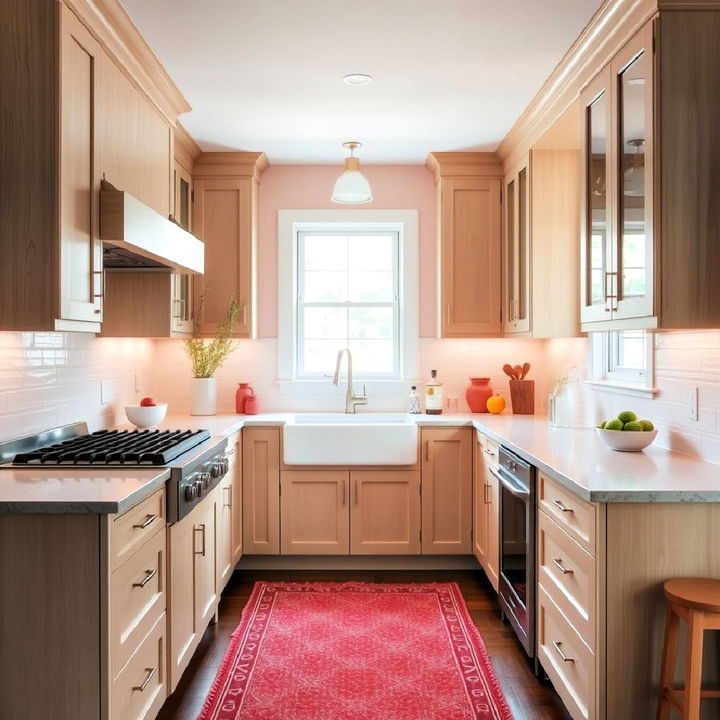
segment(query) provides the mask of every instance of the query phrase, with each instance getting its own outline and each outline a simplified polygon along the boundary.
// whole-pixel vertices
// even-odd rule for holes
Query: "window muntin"
[[[321,231],[297,231],[296,369],[298,378],[314,378],[326,376],[334,370],[338,349],[349,347],[353,355],[353,370],[356,378],[381,379],[399,379],[401,375],[399,250],[399,231],[346,231],[339,228]]]

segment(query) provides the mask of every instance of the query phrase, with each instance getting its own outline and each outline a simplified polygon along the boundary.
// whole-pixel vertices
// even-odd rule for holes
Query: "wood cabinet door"
[[[280,427],[247,427],[242,430],[242,523],[244,552],[252,554],[280,554]]]
[[[282,471],[281,476],[281,554],[347,555],[349,551],[349,470],[303,470],[299,471]]]
[[[99,178],[97,159],[99,116],[102,111],[99,107],[97,90],[100,68],[109,61],[91,34],[65,5],[61,5],[60,155],[61,175],[59,316],[61,320],[102,322],[102,284],[103,280],[102,247],[98,234]]]
[[[496,591],[498,590],[500,552],[499,522],[500,492],[498,479],[493,473],[492,466],[488,461],[485,467],[485,488],[487,535],[487,541],[484,567],[487,575]]]
[[[581,208],[581,298],[580,311],[582,324],[610,321],[614,300],[616,281],[614,270],[614,260],[615,232],[613,214],[614,178],[612,171],[612,120],[611,75],[608,66],[582,91],[580,97],[582,112],[581,137],[583,160]]]
[[[486,569],[487,559],[486,561],[488,534],[487,509],[487,495],[485,469],[485,462],[483,456],[483,448],[480,440],[476,437],[473,448],[473,553],[482,567]]]
[[[421,432],[422,446],[422,554],[470,554],[472,550],[471,536],[472,512],[472,429],[468,427],[444,428],[423,427]]]
[[[168,665],[169,693],[174,690],[183,672],[189,663],[198,641],[195,618],[194,585],[194,526],[191,521],[175,523],[169,527],[168,602]]]
[[[421,505],[420,498],[420,472],[416,470],[375,470],[361,471],[353,470],[350,474],[352,498],[351,506],[350,554],[419,554],[421,549],[420,532]]]
[[[502,332],[501,311],[501,178],[446,177],[441,179],[440,240],[440,280],[438,314],[439,336],[446,337],[500,336]]]
[[[241,450],[242,446],[238,435],[235,440],[229,444],[227,452],[229,463],[228,475],[232,477],[231,502],[232,526],[231,536],[232,560],[234,567],[242,556],[243,544],[242,521],[242,481]]]
[[[503,239],[503,314],[505,335],[530,332],[531,300],[530,186],[529,163],[527,157],[521,167],[505,180],[504,226]]]
[[[205,242],[205,272],[195,284],[195,310],[200,330],[202,334],[215,334],[219,320],[224,316],[229,297],[234,296],[241,308],[236,319],[234,335],[238,337],[253,337],[255,305],[253,301],[255,269],[255,242],[256,182],[252,177],[224,177],[220,178],[197,178],[194,182],[194,233]],[[206,294],[201,308],[200,299],[204,291]]]
[[[196,516],[193,521],[194,590],[195,624],[196,631],[201,635],[215,613],[218,597],[218,583],[216,558],[217,506],[219,505],[216,491],[194,510]]]
[[[219,584],[218,592],[222,591],[230,577],[234,568],[234,564],[232,556],[233,490],[232,476],[226,475],[218,487],[217,502],[217,526],[216,541],[217,569]]]

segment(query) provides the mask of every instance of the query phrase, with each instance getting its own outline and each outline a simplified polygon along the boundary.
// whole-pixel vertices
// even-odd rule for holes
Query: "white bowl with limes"
[[[596,432],[612,450],[627,452],[635,452],[643,450],[653,442],[657,434],[657,430],[649,420],[638,420],[637,416],[632,411],[623,411],[617,418],[602,423],[596,428]]]

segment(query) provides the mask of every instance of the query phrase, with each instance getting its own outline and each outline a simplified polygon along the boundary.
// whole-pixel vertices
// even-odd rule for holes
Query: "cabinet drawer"
[[[495,442],[478,431],[476,431],[476,436],[482,452],[484,462],[491,466],[497,468],[499,462],[498,457],[499,444]]]
[[[112,656],[112,675],[114,676],[121,670],[146,634],[166,608],[165,577],[166,555],[166,533],[164,528],[158,530],[153,537],[112,574],[110,584],[110,625]]]
[[[110,528],[110,554],[113,570],[121,565],[144,543],[161,527],[165,528],[166,522],[165,493],[164,487],[113,521]]]
[[[538,507],[542,510],[559,525],[585,549],[595,557],[596,550],[597,506],[581,499],[571,491],[567,489],[540,473],[538,477],[537,499]]]
[[[538,580],[576,630],[591,649],[595,650],[596,612],[596,563],[594,558],[588,553],[542,511],[538,515]]]
[[[157,620],[112,685],[111,720],[153,720],[162,706],[167,696],[165,635],[166,616],[164,612]]]
[[[596,717],[595,710],[596,676],[595,657],[572,628],[541,585],[538,590],[537,643],[538,657],[554,686],[574,720],[589,720]]]

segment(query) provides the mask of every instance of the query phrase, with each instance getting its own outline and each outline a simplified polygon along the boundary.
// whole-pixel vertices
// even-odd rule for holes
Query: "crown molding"
[[[264,152],[228,151],[220,152],[202,152],[195,161],[193,172],[193,177],[227,177],[250,176],[259,182],[261,174],[269,167],[269,162]]]
[[[174,126],[178,116],[190,110],[190,106],[118,0],[64,0],[65,4],[73,11],[110,56],[145,94],[163,116]]]
[[[658,5],[663,4],[663,0],[607,0],[596,13],[575,41],[497,148],[497,154],[505,168],[517,164],[530,148],[565,110],[571,105],[581,90],[635,33],[658,12]],[[673,4],[688,5],[680,0],[673,0]]]
[[[195,162],[202,152],[199,146],[178,120],[173,132],[174,138],[174,159],[187,170],[192,174]]]
[[[436,184],[441,177],[450,176],[502,177],[502,166],[495,152],[473,152],[459,151],[457,152],[433,152],[428,155],[425,165],[432,174]]]

